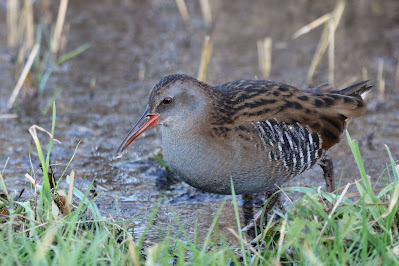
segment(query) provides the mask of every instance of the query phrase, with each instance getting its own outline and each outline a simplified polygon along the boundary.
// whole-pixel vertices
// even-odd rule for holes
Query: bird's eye
[[[170,97],[165,97],[162,102],[164,104],[168,104],[172,103],[172,98]]]

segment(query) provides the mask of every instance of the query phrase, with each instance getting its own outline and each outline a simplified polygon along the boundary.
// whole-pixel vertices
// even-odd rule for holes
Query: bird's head
[[[126,136],[117,151],[117,157],[120,157],[124,149],[140,135],[151,127],[157,124],[172,128],[174,127],[187,128],[195,126],[203,113],[209,101],[206,92],[209,85],[201,82],[191,77],[184,75],[178,74],[176,75],[170,75],[165,77],[156,84],[149,95],[148,104],[143,114],[139,120]]]

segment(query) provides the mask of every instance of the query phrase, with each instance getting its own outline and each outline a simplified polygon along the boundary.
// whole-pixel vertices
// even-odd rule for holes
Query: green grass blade
[[[56,118],[56,107],[55,102],[53,102],[53,106],[52,123],[51,132],[52,138],[50,138],[49,143],[48,149],[47,151],[46,162],[46,166],[49,167],[49,163],[51,150],[53,145],[53,141],[55,128]]]
[[[235,192],[233,180],[231,177],[231,186],[233,201],[233,203],[235,214],[237,225],[238,233],[241,238],[244,239],[242,234],[242,230],[240,220],[240,216],[238,208],[237,199]],[[244,247],[244,244],[240,241],[244,265],[248,265],[248,261],[246,251]]]
[[[393,157],[390,150],[386,144],[385,147],[388,153],[390,159],[392,170],[394,177],[396,185],[397,184],[399,183],[399,170],[398,166],[393,158]]]
[[[59,65],[75,57],[83,52],[89,48],[90,48],[90,44],[88,43],[86,43],[69,52],[61,56],[56,60],[56,64]]]
[[[41,115],[46,115],[48,111],[58,97],[62,92],[62,89],[58,89],[51,98],[43,109],[41,113],[43,114]]]
[[[375,203],[379,202],[379,201],[376,197],[371,186],[369,178],[367,176],[362,159],[358,145],[357,141],[356,140],[352,140],[350,136],[348,131],[346,131],[346,134],[348,142],[354,157],[357,165],[368,195],[370,197],[371,201]]]
[[[224,205],[226,201],[227,200],[223,200],[223,201],[218,210],[215,216],[209,229],[203,245],[202,252],[203,253],[205,253],[206,248],[208,245],[213,231],[216,225],[219,220],[220,215],[223,209]]]
[[[53,68],[51,67],[47,69],[41,78],[40,81],[38,88],[38,92],[41,93],[43,92],[50,77],[53,71]]]
[[[79,146],[82,141],[83,140],[79,140],[78,144],[76,146],[73,154],[67,165],[64,170],[59,179],[60,181],[61,179],[65,174],[73,160],[77,152],[77,150]]]
[[[160,157],[154,153],[153,154],[153,155],[157,162],[163,166],[167,171],[172,172],[173,172],[168,163],[167,163]]]

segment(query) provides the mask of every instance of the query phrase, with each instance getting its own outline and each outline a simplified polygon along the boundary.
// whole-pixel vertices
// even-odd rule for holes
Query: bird
[[[203,191],[220,194],[232,194],[232,186],[236,194],[252,194],[270,191],[318,164],[323,168],[327,186],[330,190],[334,189],[332,162],[327,156],[328,150],[338,143],[350,120],[360,116],[365,112],[366,106],[363,96],[374,86],[368,81],[361,81],[339,91],[328,85],[322,85],[313,90],[302,90],[293,86],[266,80],[238,80],[215,86],[210,85],[184,74],[165,75],[151,90],[146,108],[140,119],[128,133],[117,150],[117,157],[121,157],[123,152],[138,136],[155,125],[161,125],[162,147],[166,161],[177,176],[190,185]]]

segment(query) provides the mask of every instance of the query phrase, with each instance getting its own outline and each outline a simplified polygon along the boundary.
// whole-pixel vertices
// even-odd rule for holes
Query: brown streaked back
[[[363,94],[370,90],[372,86],[368,81],[361,82],[348,87],[342,90],[337,90],[323,93],[319,92],[305,92],[294,87],[269,81],[255,81],[241,80],[220,85],[216,87],[223,95],[223,102],[218,102],[218,108],[214,109],[216,113],[211,116],[213,121],[211,123],[214,128],[228,128],[234,126],[238,126],[242,123],[251,122],[259,122],[273,119],[288,124],[293,124],[297,122],[303,126],[308,126],[315,133],[319,134],[322,139],[322,149],[327,150],[338,142],[349,120],[359,116],[365,111],[365,104],[361,96]]]

